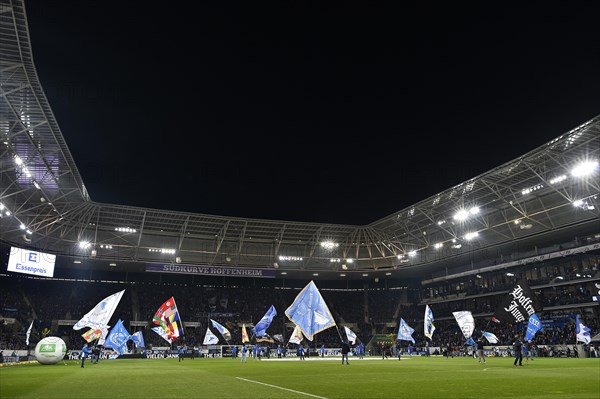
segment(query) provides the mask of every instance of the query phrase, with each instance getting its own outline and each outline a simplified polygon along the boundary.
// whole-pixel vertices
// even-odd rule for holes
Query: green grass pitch
[[[54,365],[28,364],[0,367],[0,398],[88,399],[97,398],[302,398],[427,398],[451,398],[462,399],[473,398],[548,399],[557,398],[600,399],[600,359],[550,358],[537,358],[520,367],[513,367],[513,358],[488,358],[485,364],[480,364],[473,358],[414,357],[401,360],[394,358],[384,360],[374,357],[361,360],[350,358],[350,365],[342,365],[340,358],[333,360],[309,358],[304,362],[294,358],[285,360],[265,359],[260,361],[249,358],[245,364],[238,359],[187,358],[181,362],[176,359],[129,359],[101,360],[98,365],[87,361],[85,368],[81,369],[79,361],[66,360]]]

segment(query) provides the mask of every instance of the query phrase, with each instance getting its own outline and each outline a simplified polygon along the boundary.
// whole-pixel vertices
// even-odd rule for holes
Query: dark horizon
[[[311,5],[305,4],[197,4],[193,11],[152,3],[122,2],[117,9],[92,3],[25,1],[36,70],[62,132],[93,201],[234,217],[363,225],[385,217],[523,155],[600,114],[600,51],[597,45],[598,29],[591,7],[556,8],[533,5],[499,8],[489,5],[405,5],[393,8],[376,4]]]

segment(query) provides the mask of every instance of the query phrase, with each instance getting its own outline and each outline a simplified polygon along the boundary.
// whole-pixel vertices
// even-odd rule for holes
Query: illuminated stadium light
[[[507,271],[506,276],[513,277],[514,275],[514,273],[508,272]]]
[[[403,254],[399,254],[396,256],[398,257],[396,258],[400,260],[405,258],[405,255]]]
[[[80,249],[86,249],[90,247],[91,245],[89,241],[80,241],[78,244]]]
[[[471,240],[479,236],[478,232],[470,232],[472,233],[468,233],[464,235],[465,240]]]
[[[340,277],[344,277],[347,275],[344,273],[340,273]]]
[[[574,206],[580,208],[584,210],[594,210],[595,208],[595,206],[586,200],[577,200],[572,203],[573,205]]]
[[[471,215],[475,215],[479,214],[480,210],[480,208],[476,206],[472,207],[469,211],[469,212]]]
[[[343,270],[347,270],[348,268],[348,267],[345,263],[341,265],[341,267]]]
[[[446,223],[446,220],[440,220],[436,223],[439,225],[442,225]]]
[[[27,229],[26,228],[26,227],[22,222],[20,225],[20,229],[23,230]]]
[[[18,156],[15,156],[15,163],[19,166],[21,166],[23,163],[22,159]]]
[[[118,266],[117,265],[116,263],[109,263],[109,266],[114,267]]]
[[[524,196],[540,189],[544,188],[544,185],[540,183],[541,184],[538,184],[528,188],[522,190],[521,193]]]
[[[467,210],[463,209],[461,209],[454,214],[453,219],[459,221],[463,221],[467,219],[469,215],[469,213]]]
[[[339,246],[339,244],[332,241],[324,241],[320,243],[320,246],[325,249],[330,250]]]
[[[331,258],[330,261],[332,263],[340,263],[341,261],[341,259],[337,258]]]
[[[287,272],[281,272],[281,275],[287,275]]]
[[[74,263],[77,264],[81,264],[82,263],[81,260],[74,260]]]
[[[514,224],[518,225],[519,223],[520,225],[521,221],[520,219],[516,219],[515,221],[514,219]]]
[[[452,239],[453,246],[452,244],[451,248],[456,249],[460,249],[462,246],[462,244],[457,242],[457,240],[456,239]]]
[[[368,273],[363,273],[362,276],[364,277],[368,277]]]
[[[40,185],[35,181],[33,181],[33,185],[34,185],[36,189],[41,189]]]
[[[530,223],[526,224],[522,224],[518,227],[520,227],[520,229],[525,230],[530,229],[534,226]]]
[[[112,249],[112,245],[101,244],[100,247],[102,249]]]
[[[571,175],[575,177],[584,177],[597,171],[599,165],[598,161],[585,161],[575,166],[571,171]]]
[[[408,256],[411,257],[415,257],[417,255],[417,251],[415,250],[408,252]]]
[[[281,255],[277,258],[281,261],[303,261],[303,257],[291,256],[287,256]]]
[[[347,258],[346,261],[347,263],[352,264],[354,263],[354,259],[350,258]]]
[[[160,250],[161,253],[166,254],[175,254],[176,250],[174,249],[168,249],[164,248]]]
[[[319,276],[319,273],[314,273],[311,275],[315,276]]]
[[[136,229],[128,227],[117,227],[116,226],[115,231],[127,233],[136,233],[137,231]]]
[[[392,275],[392,273],[390,272],[386,272],[385,275],[388,276]]]
[[[434,246],[435,249],[439,249],[443,247],[444,244],[442,243],[436,243]]]
[[[567,179],[567,175],[563,175],[565,174],[558,176],[549,180],[549,183],[553,185],[556,184],[557,184]]]
[[[30,235],[32,234],[32,231],[29,229],[27,229],[26,232],[29,236]]]

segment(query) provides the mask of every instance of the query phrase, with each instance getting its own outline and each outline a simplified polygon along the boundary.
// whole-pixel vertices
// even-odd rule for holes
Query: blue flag
[[[582,323],[579,316],[580,315],[576,315],[576,340],[588,344],[591,342],[591,330]]]
[[[288,318],[297,325],[308,340],[312,341],[315,334],[336,325],[335,321],[325,302],[313,281],[311,281],[298,295],[292,304],[286,309],[285,313]]]
[[[252,330],[255,336],[260,337],[264,336],[273,319],[277,314],[276,310],[272,304],[270,308],[262,318],[256,325]]]
[[[474,338],[470,337],[466,340],[466,345],[470,346],[474,346],[472,347],[477,348],[478,345],[477,344],[473,339]]]
[[[126,344],[130,337],[129,333],[126,329],[121,319],[119,319],[106,338],[104,345],[106,347],[111,348],[118,352],[121,355],[127,352],[127,346]]]
[[[145,347],[145,344],[144,339],[142,333],[142,331],[138,331],[130,336],[130,338],[134,343],[136,347],[136,348]]]
[[[536,314],[532,314],[529,318],[525,339],[525,341],[531,341],[536,333],[539,331],[543,331],[543,326],[540,320],[537,316]]]
[[[412,329],[401,317],[398,333],[397,340],[403,340],[415,342],[414,337],[413,339],[412,334],[414,331],[413,327]]]
[[[230,341],[231,339],[231,334],[228,329],[223,326],[214,320],[212,319],[210,319],[214,328],[216,328],[226,341]]]

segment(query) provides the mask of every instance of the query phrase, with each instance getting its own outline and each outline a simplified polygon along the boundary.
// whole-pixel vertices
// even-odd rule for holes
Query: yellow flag
[[[102,333],[103,332],[99,329],[95,329],[93,328],[89,330],[86,333],[82,334],[82,336],[88,343],[100,337]]]
[[[250,342],[249,341],[248,335],[247,333],[245,324],[243,324],[242,327],[242,343]]]

